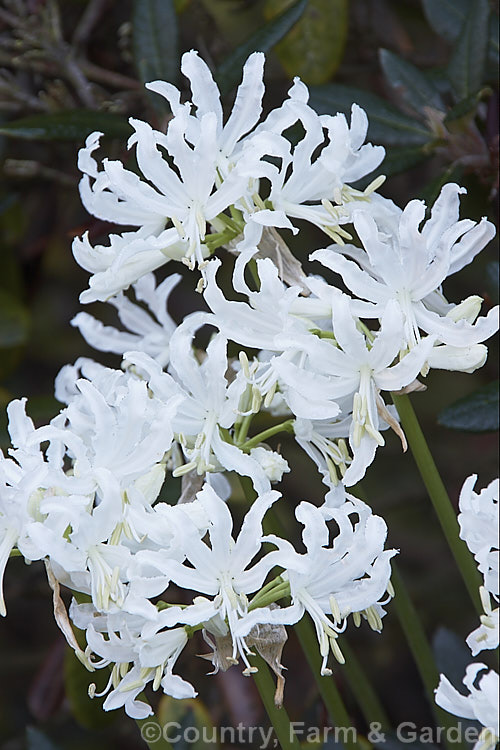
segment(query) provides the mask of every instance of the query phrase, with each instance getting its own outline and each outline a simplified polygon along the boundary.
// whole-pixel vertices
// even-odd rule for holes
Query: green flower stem
[[[173,750],[171,743],[166,740],[163,736],[163,726],[156,715],[153,714],[145,719],[137,719],[135,720],[140,732],[141,737],[150,750]],[[145,695],[142,693],[138,696],[138,700],[141,700],[147,703],[148,701]]]
[[[339,671],[344,673],[351,690],[362,712],[368,726],[369,725],[376,722],[380,724],[382,730],[390,729],[391,723],[383,707],[373,686],[368,678],[354,652],[349,645],[344,635],[338,637],[338,644],[345,657],[345,664],[339,666]]]
[[[351,736],[353,732],[349,730],[353,725],[333,677],[321,676],[321,657],[314,630],[306,614],[294,627],[295,631],[314,676],[321,696],[330,715],[337,728],[346,728],[342,743],[346,750],[355,750],[358,746],[357,741]]]
[[[290,596],[290,586],[288,581],[285,581],[277,587],[271,589],[265,594],[255,597],[250,604],[247,611],[251,611],[257,608],[266,607],[282,598]]]
[[[283,432],[288,432],[293,433],[294,427],[293,428],[294,420],[290,419],[269,428],[254,436],[244,443],[241,447],[245,452],[249,452],[252,449],[276,434]]]
[[[424,436],[408,395],[397,395],[393,394],[392,397],[400,418],[401,423],[412,451],[414,458],[435,510],[450,548],[452,552],[470,596],[477,610],[481,615],[482,611],[479,593],[481,582],[475,563],[465,544],[459,537],[459,528],[457,517]]]
[[[395,595],[391,605],[395,608],[399,620],[423,683],[438,725],[447,729],[456,725],[452,716],[436,705],[434,697],[434,691],[439,682],[439,673],[436,666],[433,653],[418,614],[411,600],[397,566],[393,559],[392,564],[392,575],[391,580],[395,591]],[[451,742],[446,740],[445,743],[449,750],[456,750],[464,747],[463,743]]]
[[[252,413],[245,416],[242,420],[239,426],[236,437],[236,444],[238,445],[244,442],[246,439],[250,425],[255,414]]]
[[[275,705],[274,700],[275,687],[274,682],[267,665],[261,657],[257,655],[249,658],[252,665],[259,670],[252,675],[269,718],[273,726],[281,750],[300,750],[300,744],[292,728],[287,712],[283,707],[279,708]]]

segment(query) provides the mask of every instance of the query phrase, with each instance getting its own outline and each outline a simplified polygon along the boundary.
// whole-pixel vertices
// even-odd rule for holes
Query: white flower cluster
[[[364,142],[369,124],[364,111],[353,104],[350,124],[343,115],[318,115],[308,104],[308,89],[297,79],[282,104],[261,121],[264,56],[255,52],[246,63],[231,115],[224,123],[218,89],[205,63],[193,51],[183,56],[181,69],[191,82],[191,101],[185,103],[173,85],[157,81],[147,86],[167,99],[173,112],[165,134],[138,120],[130,120],[139,175],[118,161],[95,161],[100,133],[91,134],[79,155],[81,200],[91,214],[125,228],[105,245],[92,246],[87,234],[73,242],[74,257],[92,276],[81,302],[107,301],[116,308],[123,330],[104,325],[85,312],[72,321],[92,347],[122,356],[121,369],[109,369],[85,358],[63,368],[56,381],[56,397],[67,406],[47,426],[35,428],[20,400],[8,406],[12,450],[0,459],[0,587],[11,550],[30,561],[44,559],[54,595],[55,616],[69,643],[90,670],[111,666],[104,709],[123,707],[130,716],[141,719],[152,710],[136,697],[148,683],[177,698],[195,695],[193,686],[173,672],[178,656],[196,631],[203,631],[216,670],[243,661],[245,675],[255,670],[248,656],[267,639],[284,645],[285,629],[307,614],[314,623],[325,675],[330,652],[344,660],[336,639],[350,618],[380,631],[385,605],[392,596],[390,561],[396,550],[385,550],[386,524],[364,503],[346,491],[363,477],[390,427],[406,442],[395,412],[383,394],[423,388],[417,380],[433,367],[472,372],[487,359],[485,341],[498,327],[498,309],[478,318],[482,299],[473,295],[457,305],[444,298],[442,282],[474,258],[495,234],[491,223],[459,220],[460,186],[445,185],[426,222],[424,203],[414,200],[403,210],[376,193],[381,177],[361,191],[351,185],[379,167],[385,150]],[[316,464],[328,489],[323,506],[301,501],[294,513],[303,530],[301,553],[264,518],[281,495],[270,487],[291,469],[283,456],[266,442],[280,432],[288,432]],[[181,278],[177,273],[160,280],[153,273],[173,259],[187,264],[209,310],[191,313],[177,326],[167,311],[167,299]],[[298,233],[305,222],[321,229],[334,243],[309,255],[317,264],[315,275],[306,275],[277,229]],[[249,480],[256,496],[234,534],[229,472]],[[163,494],[177,476],[183,478],[178,504],[172,505]],[[232,270],[232,290],[227,297],[219,285],[221,262]],[[61,583],[75,593],[68,616],[59,593]],[[346,293],[320,275],[321,267],[342,277]],[[209,325],[213,334],[204,350],[197,345],[199,331]],[[80,651],[70,623],[86,632],[87,648]],[[272,666],[281,682],[281,666],[275,652]],[[286,137],[292,127],[299,135],[294,144]]]
[[[491,596],[497,604],[499,597],[499,557],[500,553],[499,528],[499,480],[495,479],[478,494],[473,490],[478,476],[472,475],[465,481],[460,495],[459,508],[460,535],[477,561],[479,572],[483,575],[484,585],[479,589],[484,612],[480,619],[481,625],[467,637],[466,642],[474,656],[485,650],[498,649],[500,639],[499,608],[492,610]],[[463,682],[470,694],[465,696],[457,691],[445,676],[441,674],[439,685],[436,691],[436,703],[449,712],[460,717],[478,720],[484,728],[473,750],[491,750],[496,747],[500,737],[499,703],[500,695],[500,678],[497,672],[490,670],[477,681],[478,674],[488,669],[486,664],[479,662],[468,665]]]

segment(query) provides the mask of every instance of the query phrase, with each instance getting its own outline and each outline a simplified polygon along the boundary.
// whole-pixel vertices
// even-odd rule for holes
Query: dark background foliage
[[[53,380],[61,365],[92,353],[68,322],[79,309],[78,297],[88,278],[73,260],[70,239],[88,230],[93,241],[101,240],[114,228],[87,215],[79,203],[76,151],[91,130],[105,132],[104,153],[125,160],[129,115],[146,119],[161,129],[169,122],[160,98],[146,93],[141,82],[161,77],[185,88],[178,66],[181,53],[195,47],[211,66],[229,103],[245,59],[254,48],[269,52],[266,68],[266,109],[280,102],[295,74],[311,86],[313,106],[324,112],[349,111],[352,100],[362,104],[370,116],[369,138],[386,146],[388,155],[381,171],[390,177],[380,192],[402,205],[416,196],[433,202],[443,182],[455,180],[469,189],[462,203],[464,216],[497,220],[498,164],[498,7],[485,0],[179,0],[2,0],[0,10],[0,445],[8,447],[4,407],[13,397],[29,396],[29,414],[40,424],[60,409],[53,396]],[[89,677],[67,650],[52,618],[51,603],[42,566],[11,560],[4,580],[9,617],[0,623],[0,736],[5,750],[65,748],[138,748],[143,746],[134,723],[120,714],[103,715],[98,703],[85,699]],[[468,655],[462,640],[477,622],[410,455],[401,456],[399,441],[391,437],[368,474],[365,487],[371,506],[388,521],[390,545],[401,549],[400,566],[429,638],[438,639],[441,667],[459,684]],[[465,476],[478,472],[480,488],[495,475],[498,388],[493,343],[488,364],[475,375],[435,372],[427,378],[428,391],[413,398],[454,504]],[[432,723],[430,708],[393,609],[389,608],[382,636],[365,628],[349,630],[348,643],[370,676],[392,722]],[[193,656],[206,649],[200,641],[190,645],[179,669],[200,686],[200,700],[194,704],[163,700],[162,714],[204,724],[257,724],[264,719],[254,684],[236,669],[205,679],[205,663]],[[292,634],[283,654],[287,671],[286,704],[292,719],[320,726],[329,722],[308,667]],[[498,245],[493,243],[473,264],[448,282],[445,291],[456,302],[475,292],[484,296],[487,308],[498,301]],[[282,485],[288,504],[321,497],[322,488],[313,466],[286,441],[282,448],[296,469]],[[342,667],[334,675],[356,726],[366,729]],[[328,243],[306,227],[292,247],[303,261],[314,248]],[[177,320],[202,302],[197,294],[178,293],[173,296],[173,314]],[[92,311],[107,322],[114,319],[104,305],[95,304]]]

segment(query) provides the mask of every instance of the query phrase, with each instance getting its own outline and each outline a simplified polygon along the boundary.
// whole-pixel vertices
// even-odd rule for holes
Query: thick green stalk
[[[321,658],[317,640],[312,626],[306,614],[294,627],[300,643],[317,683],[319,691],[332,720],[339,732],[344,728],[346,733],[339,733],[342,744],[347,750],[355,750],[358,746],[356,738],[356,732],[333,677],[321,676]]]
[[[252,675],[269,718],[272,724],[279,743],[279,747],[283,750],[300,750],[300,744],[294,732],[287,713],[284,707],[279,708],[275,705],[274,700],[275,687],[274,682],[266,663],[261,657],[256,655],[250,658],[251,665],[257,667],[258,671]]]
[[[416,463],[433,505],[448,543],[474,605],[479,613],[482,613],[479,591],[481,581],[474,561],[464,542],[459,537],[459,528],[457,517],[424,436],[408,395],[393,395],[393,401],[396,407],[405,433]]]
[[[446,728],[455,726],[455,721],[451,715],[437,706],[434,697],[434,691],[439,682],[439,673],[436,666],[433,653],[418,614],[410,598],[403,580],[396,564],[393,560],[392,565],[392,575],[391,579],[396,593],[391,604],[395,609],[399,620],[425,688],[429,700],[437,721],[437,725]],[[463,743],[449,742],[446,739],[445,743],[449,750],[457,750],[464,747]]]
[[[339,672],[344,672],[348,683],[353,694],[363,714],[367,725],[374,723],[380,723],[382,731],[390,728],[391,723],[383,707],[373,686],[364,671],[362,666],[351,648],[347,642],[345,636],[341,635],[338,640],[339,646],[346,660],[344,665],[339,665]]]

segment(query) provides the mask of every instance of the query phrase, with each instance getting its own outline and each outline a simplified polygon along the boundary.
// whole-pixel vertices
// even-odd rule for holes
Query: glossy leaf
[[[418,198],[422,199],[426,204],[428,208],[432,206],[439,195],[445,183],[454,182],[460,184],[463,173],[463,167],[460,165],[452,165],[439,174],[424,187],[420,192]]]
[[[132,131],[125,117],[106,112],[99,112],[88,110],[81,109],[77,110],[69,110],[51,114],[39,114],[0,124],[0,135],[30,140],[84,141],[89,134],[94,131],[100,131],[111,137],[128,137]]]
[[[396,146],[387,150],[385,158],[380,167],[380,171],[387,176],[401,173],[421,163],[430,157],[431,154],[424,151],[421,146],[406,147],[402,146]]]
[[[200,699],[185,699],[181,701],[166,695],[161,698],[158,709],[157,714],[160,725],[166,727],[171,727],[169,741],[179,750],[206,750],[208,741],[210,747],[219,750],[220,745],[217,739],[219,735],[218,731],[214,726],[206,707]]]
[[[470,651],[462,638],[452,631],[445,627],[439,627],[435,633],[432,640],[432,647],[437,668],[440,673],[445,674],[450,681],[458,689],[462,688],[461,687],[466,668],[471,660],[471,656]]]
[[[468,98],[479,90],[483,82],[487,54],[489,31],[489,23],[490,11],[489,0],[474,0],[471,4],[468,13],[463,22],[462,28],[448,66],[448,74],[456,100],[460,102]]]
[[[485,90],[484,89],[476,93],[459,102],[447,112],[444,122],[447,124],[459,119],[472,115],[476,111],[478,103],[482,100],[482,95]]]
[[[470,432],[493,432],[499,430],[499,381],[497,380],[460,399],[443,410],[438,417],[438,423],[442,426],[452,429]]]
[[[267,52],[285,36],[301,17],[307,5],[307,0],[298,0],[294,4],[252,35],[232,52],[217,68],[214,75],[222,95],[229,93],[239,82],[241,78],[241,68],[250,54],[255,51]]]
[[[423,0],[423,5],[425,14],[430,25],[437,34],[447,40],[453,42],[458,38],[465,18],[469,9],[470,0]]]
[[[8,349],[21,346],[26,343],[29,334],[30,320],[28,312],[15,296],[6,290],[0,288],[0,349]]]
[[[427,78],[413,65],[389,50],[381,49],[379,53],[380,62],[386,78],[389,84],[400,98],[418,114],[422,113],[424,107],[432,107],[444,112],[445,107],[437,90]]]
[[[133,8],[132,20],[133,36],[133,51],[135,66],[140,79],[144,83],[156,80],[163,80],[175,83],[179,76],[179,60],[177,19],[173,0],[135,0]],[[163,113],[167,110],[168,106],[164,99],[156,96],[151,98],[153,105]]]
[[[424,10],[428,21],[430,25],[437,34],[450,42],[456,41],[462,29],[464,21],[469,11],[472,0],[423,0]],[[492,62],[498,61],[499,55],[499,23],[498,15],[492,13],[489,24],[488,55]]]
[[[348,30],[348,0],[310,0],[300,20],[276,47],[276,53],[289,77],[297,75],[307,84],[318,85],[327,82],[336,71],[342,59]],[[291,5],[291,0],[267,0],[265,7],[266,16],[272,18],[278,12]]]
[[[328,84],[312,88],[310,102],[319,114],[333,114],[340,112],[350,115],[352,103],[358,103],[366,112],[370,121],[368,136],[370,140],[390,145],[402,145],[407,146],[427,143],[433,139],[433,134],[424,127],[421,123],[402,113],[381,98],[371,93],[352,87],[336,84]]]

